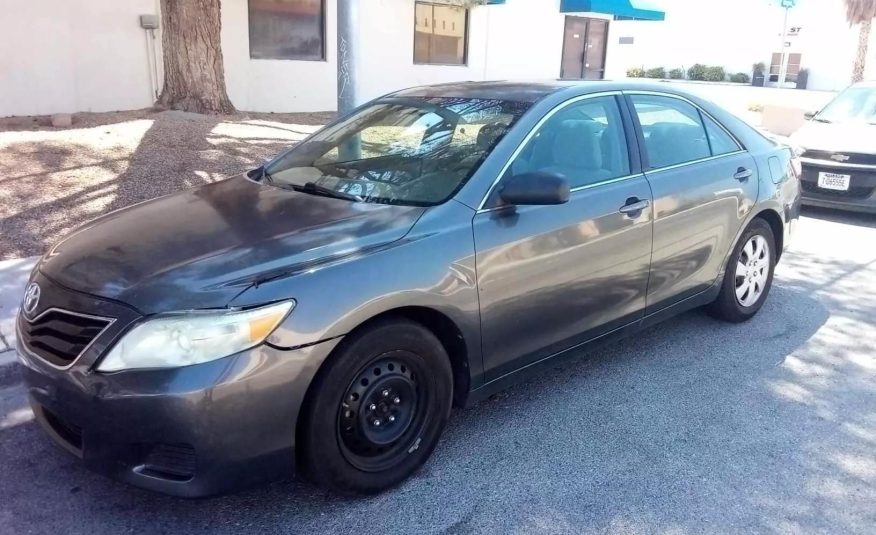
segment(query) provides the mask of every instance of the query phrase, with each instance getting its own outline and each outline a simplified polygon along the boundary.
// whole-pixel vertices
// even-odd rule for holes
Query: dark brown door
[[[565,20],[565,24],[561,70],[560,77],[564,79],[603,79],[605,70],[605,59],[608,29],[608,21],[603,19],[593,19],[581,17],[567,16]]]
[[[603,79],[605,70],[605,62],[608,28],[608,21],[603,19],[588,19],[587,41],[584,59],[584,79]]]

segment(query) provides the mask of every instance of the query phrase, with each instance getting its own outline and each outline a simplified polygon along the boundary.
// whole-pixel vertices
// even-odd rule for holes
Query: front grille
[[[25,346],[31,351],[53,365],[63,367],[70,365],[113,320],[83,315],[57,309],[50,309],[30,321],[25,319],[20,322],[22,339]]]
[[[850,186],[849,190],[843,191],[826,189],[818,187],[816,182],[802,181],[802,187],[804,192],[829,197],[853,199],[867,199],[873,194],[874,188],[863,186]]]
[[[190,444],[157,444],[150,450],[139,472],[158,477],[179,481],[191,479],[195,474],[197,466],[195,450]]]
[[[817,160],[821,160],[829,164],[832,162],[861,165],[871,165],[876,167],[876,154],[871,154],[849,153],[812,150],[806,150],[801,157]],[[849,159],[840,161],[832,158],[835,155],[845,156]]]

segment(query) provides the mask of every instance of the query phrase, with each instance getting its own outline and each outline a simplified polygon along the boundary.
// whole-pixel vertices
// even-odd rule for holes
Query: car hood
[[[791,136],[792,143],[805,149],[844,153],[869,154],[876,154],[876,126],[863,123],[822,123],[815,121],[809,121],[800,129]]]
[[[250,181],[242,175],[234,178],[150,201],[110,213],[78,229],[50,250],[41,261],[39,269],[46,276],[71,289],[126,303],[146,314],[180,310],[224,307],[245,289],[264,280],[299,270],[328,259],[333,260],[374,248],[402,238],[424,212],[424,208],[353,202],[292,191]]]

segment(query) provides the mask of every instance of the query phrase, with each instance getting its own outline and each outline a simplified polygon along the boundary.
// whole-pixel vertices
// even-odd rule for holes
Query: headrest
[[[557,131],[553,146],[553,154],[556,165],[586,169],[601,169],[603,164],[600,137],[601,129],[599,124],[594,121],[584,120],[566,120],[561,123]]]

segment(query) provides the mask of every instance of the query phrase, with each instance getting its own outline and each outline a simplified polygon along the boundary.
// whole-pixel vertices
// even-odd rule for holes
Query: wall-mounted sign
[[[620,37],[619,40],[619,44],[622,45],[630,45],[634,44],[634,37]]]

